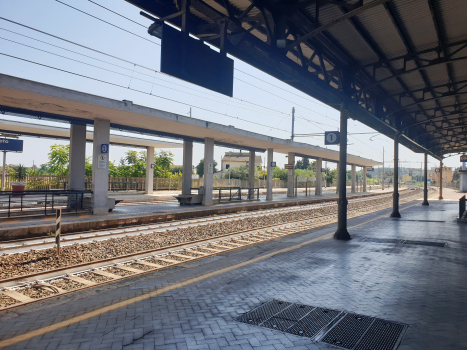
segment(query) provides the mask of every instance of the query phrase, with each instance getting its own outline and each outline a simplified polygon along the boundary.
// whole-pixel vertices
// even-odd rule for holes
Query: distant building
[[[452,167],[443,167],[442,173],[443,179],[443,183],[449,183],[453,181],[453,171]],[[431,179],[432,181],[436,181],[436,183],[439,183],[439,173],[435,173],[435,168],[432,168],[428,173],[428,179]]]
[[[221,170],[224,174],[231,167],[247,166],[249,165],[249,153],[235,152],[226,152],[224,156],[221,161]],[[255,156],[255,166],[262,166],[262,156]]]

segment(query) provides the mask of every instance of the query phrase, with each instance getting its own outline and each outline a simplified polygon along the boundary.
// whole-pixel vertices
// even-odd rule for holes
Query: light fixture
[[[151,35],[156,37],[160,39],[162,38],[162,35],[163,23],[155,22],[148,28],[148,33]]]

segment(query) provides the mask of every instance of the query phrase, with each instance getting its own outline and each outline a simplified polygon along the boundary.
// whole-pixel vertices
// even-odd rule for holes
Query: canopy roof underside
[[[467,132],[465,122],[467,111],[467,1],[462,0],[211,0],[193,0],[189,3],[188,28],[192,34],[220,48],[222,34],[226,37],[224,47],[227,52],[266,72],[329,105],[338,108],[342,102],[346,102],[352,117],[392,138],[397,133],[401,133],[400,142],[416,152],[426,152],[439,159],[446,154],[467,151]],[[183,10],[183,0],[126,0],[156,17],[162,18]],[[177,26],[182,26],[182,15],[166,20]],[[225,21],[228,30],[221,32]]]

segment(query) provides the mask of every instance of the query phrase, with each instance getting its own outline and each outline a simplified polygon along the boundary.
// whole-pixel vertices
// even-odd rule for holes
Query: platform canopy
[[[0,119],[0,133],[4,133],[21,136],[30,136],[43,138],[62,139],[70,139],[70,129],[68,128],[30,123],[13,121],[5,119]],[[110,136],[110,144],[117,145],[140,148],[152,147],[156,149],[167,148],[182,148],[183,144],[179,143],[134,137],[130,136],[118,135],[111,133]],[[86,131],[86,139],[89,143],[93,141],[94,133],[91,131]],[[21,116],[25,115],[16,115]]]
[[[321,147],[268,136],[236,128],[176,114],[134,104],[129,101],[119,101],[10,76],[0,74],[0,112],[19,114],[49,120],[60,120],[72,123],[93,125],[95,119],[108,119],[113,129],[189,141],[204,143],[205,138],[213,138],[216,145],[237,149],[252,150],[262,152],[270,148],[275,152],[286,154],[293,151],[297,156],[313,158],[322,158],[329,161],[339,162],[339,152]],[[346,162],[360,166],[380,166],[380,162],[348,154]]]
[[[183,18],[187,18],[186,26],[193,35],[223,49],[230,54],[337,109],[340,103],[346,102],[353,118],[358,120],[391,138],[401,132],[400,142],[414,151],[428,153],[440,160],[445,154],[467,151],[466,117],[467,105],[467,0],[202,0],[126,0],[149,14],[181,27]],[[183,4],[187,1],[189,14],[183,16]],[[227,30],[221,33],[224,21],[227,21]]]

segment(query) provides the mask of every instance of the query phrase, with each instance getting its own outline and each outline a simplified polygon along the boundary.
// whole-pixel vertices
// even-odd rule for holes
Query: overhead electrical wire
[[[144,91],[110,82],[103,80],[91,77],[81,74],[77,73],[54,67],[33,61],[14,56],[0,52],[0,56],[1,55],[19,60],[41,66],[63,72],[77,76],[89,79],[110,85],[130,90],[152,96],[170,101],[176,103],[194,107],[208,112],[220,115],[246,122],[254,124],[263,127],[270,128],[270,126],[248,120],[232,116],[225,113],[216,112],[203,107],[195,106],[179,101],[165,97],[149,93]],[[287,130],[277,129],[278,131],[288,132]]]
[[[0,28],[0,30],[4,30],[48,45],[58,48],[92,59],[130,71],[152,78],[155,76],[135,71],[132,69],[128,68],[106,61],[95,58],[75,51],[64,48],[60,46],[56,45],[37,39],[3,28]],[[153,73],[165,75],[159,71],[145,67],[133,62],[128,61],[112,55],[107,54],[103,52],[97,51],[97,52],[133,65],[134,66],[138,66],[152,71]],[[247,103],[260,108],[268,110],[286,116],[289,114],[248,101],[236,98],[231,98],[241,102]],[[73,59],[24,44],[8,39],[4,39],[15,43],[21,45],[29,47],[34,49],[39,50],[55,55],[72,60]],[[161,80],[163,81],[186,89],[190,88],[173,82],[171,82],[166,80]],[[223,103],[231,103],[231,99],[222,100]],[[154,85],[158,85],[172,89],[174,89],[160,84],[154,83]],[[241,107],[244,109],[256,112],[259,111],[248,109],[250,108]],[[79,62],[81,63],[93,66],[93,65],[83,62]],[[218,96],[212,95],[207,95],[213,97],[218,98]],[[68,40],[62,38],[58,38],[60,39],[69,42]],[[210,99],[203,96],[197,96],[203,98]],[[74,43],[80,47],[82,45]],[[262,112],[258,112],[260,113],[266,114],[268,113]],[[94,51],[96,51],[91,48],[87,48]],[[113,73],[120,74],[117,71]],[[142,80],[143,79],[135,78],[134,79]],[[221,101],[213,101],[219,103]],[[145,82],[152,83],[144,80]],[[192,93],[184,92],[188,94]]]
[[[136,66],[158,73],[165,75],[165,74],[152,68],[147,67],[121,58],[89,47],[57,36],[26,25],[7,19],[1,16],[0,19],[4,20],[9,22],[38,32],[66,42],[89,50],[133,65]],[[258,106],[258,107],[267,109],[271,110],[273,109],[267,107],[261,106],[256,104],[242,99],[234,98],[247,103]],[[281,98],[281,97],[258,87],[252,84],[244,82],[254,87],[272,95]],[[276,110],[272,110],[274,111],[283,115],[287,115],[289,114]],[[3,29],[19,35],[26,36],[21,34],[5,29]],[[44,43],[60,48],[59,46],[44,42]],[[72,52],[76,53],[77,52],[68,49],[62,48],[63,49]],[[166,81],[167,82],[175,85],[182,86],[182,85]],[[42,42],[43,41],[29,37],[28,38]],[[92,57],[82,54],[81,55],[91,58]],[[138,72],[136,73],[140,74],[145,75],[144,73]],[[107,62],[102,60],[98,60],[102,62]],[[285,100],[292,103],[294,102],[287,100]],[[241,79],[235,78],[239,81]],[[317,112],[311,111],[315,113]],[[328,118],[332,120],[332,118]]]

